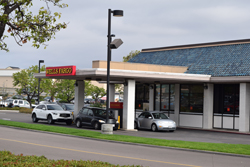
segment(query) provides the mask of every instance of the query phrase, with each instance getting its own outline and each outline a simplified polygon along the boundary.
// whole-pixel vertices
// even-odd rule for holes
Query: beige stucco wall
[[[110,69],[130,70],[145,71],[163,72],[179,73],[183,73],[188,70],[186,69],[189,67],[177,66],[173,66],[157,65],[147,64],[137,63],[119,62],[110,62]],[[92,62],[92,68],[107,68],[107,62],[105,61],[98,60]]]

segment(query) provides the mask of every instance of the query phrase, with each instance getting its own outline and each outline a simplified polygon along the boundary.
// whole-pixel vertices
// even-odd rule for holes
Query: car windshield
[[[93,109],[95,117],[96,116],[106,116],[106,110],[100,109]],[[110,115],[111,117],[111,114]]]
[[[72,104],[66,104],[68,105],[64,105],[66,106],[66,110],[74,110],[74,105]]]
[[[61,106],[57,105],[47,105],[47,109],[50,110],[63,110],[63,108]]]
[[[152,114],[155,120],[156,119],[169,119],[168,116],[167,116],[163,113],[152,113]]]

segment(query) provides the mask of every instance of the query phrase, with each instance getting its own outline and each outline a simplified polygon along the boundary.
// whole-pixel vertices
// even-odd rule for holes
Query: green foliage
[[[136,51],[131,51],[128,55],[123,57],[123,62],[126,62],[140,53],[140,51],[138,50],[134,50]]]
[[[86,161],[80,160],[81,161],[71,160],[50,160],[48,159],[44,156],[33,156],[35,155],[29,156],[25,156],[22,154],[20,154],[16,155],[8,151],[0,151],[0,166],[3,167],[8,167],[12,166],[25,167],[33,166],[40,167],[48,166],[65,167],[104,167],[102,166],[109,167],[121,167],[118,165],[114,165],[106,162],[96,161],[89,161],[91,160]],[[131,167],[129,166],[120,166],[123,167]]]
[[[21,108],[17,107],[12,107],[14,108],[6,107],[0,107],[0,110],[19,110]]]
[[[75,88],[74,83],[75,85],[75,80],[71,80],[63,79],[62,80],[58,80],[56,84],[57,86],[58,92],[56,96],[56,97],[69,103],[70,101],[74,99],[75,92]]]
[[[101,88],[97,86],[92,85],[91,89],[90,87],[91,93],[92,98],[96,100],[100,97],[102,97],[106,95],[106,90],[103,88]]]
[[[36,65],[37,66],[32,66],[27,69],[24,69],[19,72],[13,74],[13,86],[18,87],[17,89],[16,87],[16,92],[19,94],[23,94],[27,95],[27,100],[30,104],[31,106],[31,99],[32,99],[38,95],[38,79],[33,76],[34,73],[38,73],[38,66]],[[47,92],[48,86],[51,81],[50,79],[41,79],[40,84],[40,94],[43,92]],[[40,71],[45,71],[45,66],[40,67]]]
[[[90,104],[91,107],[95,107],[104,108],[105,107],[104,104],[97,102],[93,104]]]
[[[66,4],[60,2],[63,0],[42,0],[45,2],[44,5],[46,7],[41,7],[35,15],[33,11],[32,13],[33,2],[36,3],[36,1],[32,0],[0,0],[0,50],[8,51],[7,44],[3,41],[9,36],[3,35],[5,30],[10,34],[8,35],[13,37],[17,44],[21,46],[29,41],[32,41],[33,47],[38,48],[42,45],[46,45],[45,43],[49,41],[53,38],[55,38],[55,33],[67,27],[67,23],[57,23],[57,20],[61,18],[61,13],[55,12],[54,13],[50,10],[49,5],[51,4],[60,8],[64,8],[69,6]]]

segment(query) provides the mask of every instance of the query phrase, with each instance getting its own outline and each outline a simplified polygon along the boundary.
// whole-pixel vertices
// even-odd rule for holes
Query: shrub
[[[19,110],[19,113],[30,113],[34,110],[30,108],[25,108],[21,107]]]
[[[14,108],[6,107],[0,107],[0,110],[19,110],[21,108],[17,107],[12,107]]]
[[[24,156],[23,154],[15,155],[8,151],[0,151],[0,166],[3,167],[10,167],[14,166],[23,167],[33,166],[40,167],[48,166],[69,167],[104,167],[102,166],[109,167],[122,167],[118,165],[113,165],[109,163],[105,162],[97,161],[89,161],[91,160],[86,161],[80,160],[81,161],[71,160],[50,160],[48,159],[44,156],[33,156],[35,155],[29,156]],[[134,167],[132,166],[122,166],[125,167]]]
[[[89,105],[92,107],[96,107],[103,108],[103,104],[98,102],[97,103],[91,104]]]

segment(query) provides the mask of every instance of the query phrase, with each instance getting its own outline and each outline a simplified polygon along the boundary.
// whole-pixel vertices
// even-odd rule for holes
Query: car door
[[[87,108],[83,108],[79,113],[79,115],[83,124],[87,124],[87,117],[86,119],[88,112],[89,109]]]
[[[18,105],[20,107],[24,107],[24,101],[23,100],[19,100]]]
[[[26,108],[30,108],[30,103],[28,101],[24,101],[24,107]]]
[[[91,125],[91,122],[94,116],[93,110],[91,109],[89,109],[86,117],[86,124]]]
[[[14,100],[13,102],[13,106],[18,106],[18,100]]]
[[[33,111],[35,112],[37,118],[41,118],[41,115],[42,105],[37,106]]]
[[[149,112],[145,112],[144,116],[145,116],[143,119],[143,121],[141,121],[141,125],[142,127],[147,129],[151,129],[152,119],[153,121],[152,116]]]
[[[138,126],[141,128],[143,128],[143,123],[145,116],[146,113],[145,112],[141,113],[138,117],[138,124],[139,122]]]
[[[40,117],[43,119],[47,119],[47,111],[48,113],[46,106],[45,105],[41,105],[40,115],[41,113]]]

